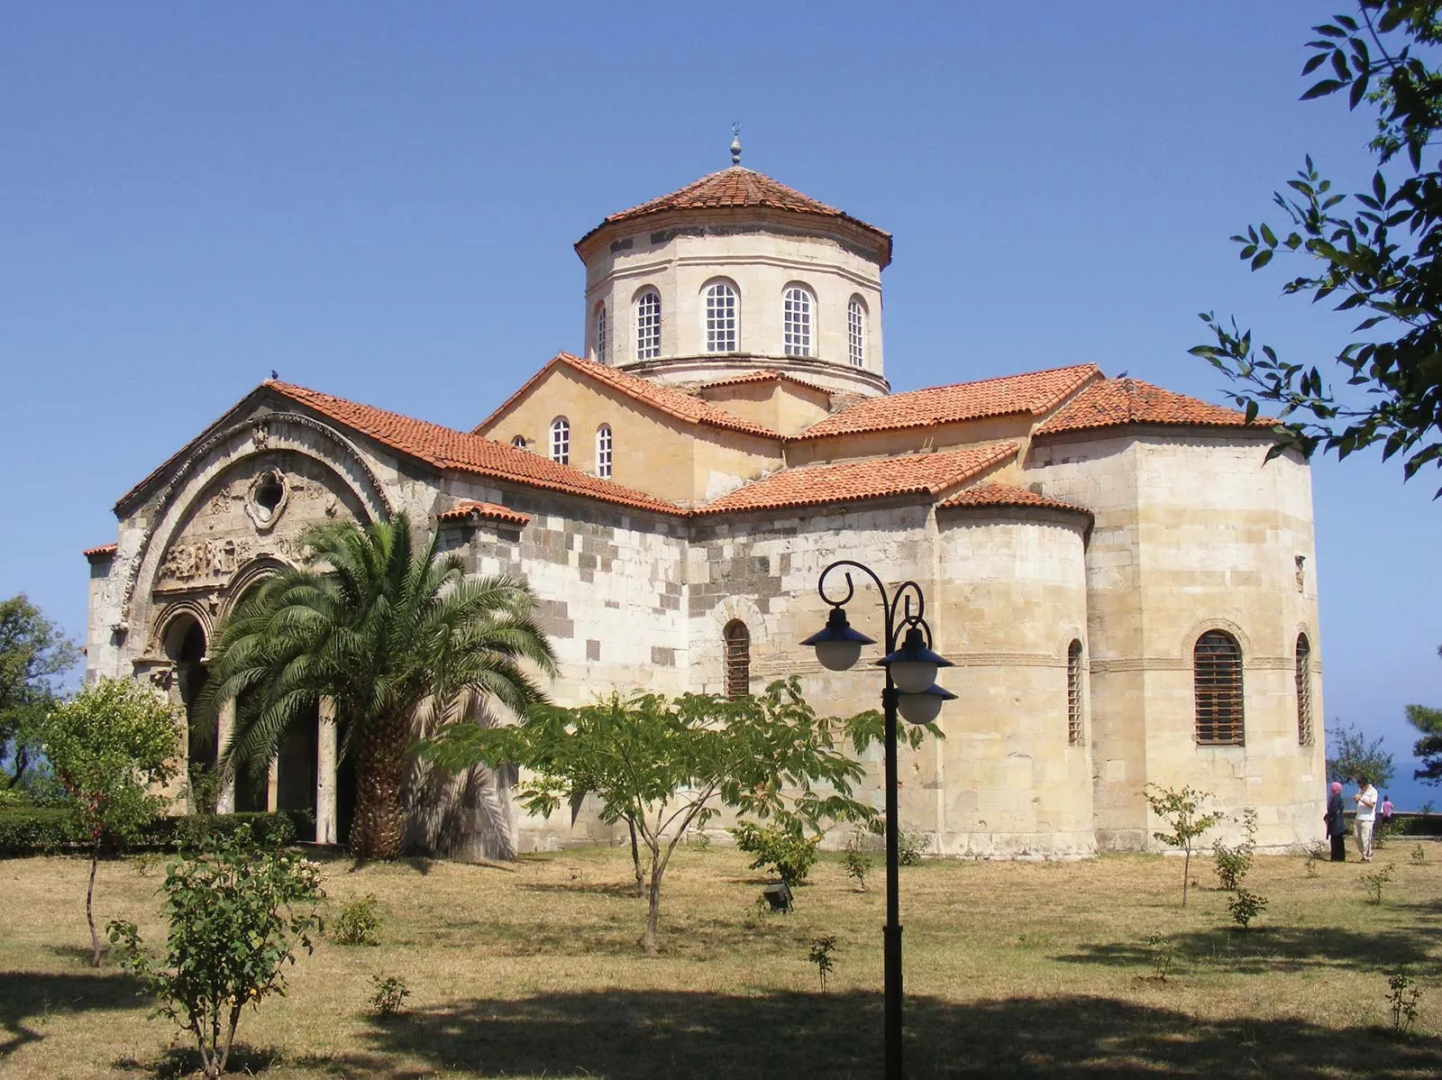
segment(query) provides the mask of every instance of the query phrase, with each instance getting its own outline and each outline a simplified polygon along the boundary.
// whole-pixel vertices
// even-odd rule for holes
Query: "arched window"
[[[1083,648],[1080,640],[1074,639],[1068,648],[1067,674],[1068,745],[1081,745],[1083,741],[1083,701],[1082,662]]]
[[[516,435],[511,441],[511,445],[514,447],[524,449],[527,445],[527,439],[522,435]]]
[[[865,362],[865,326],[866,312],[863,304],[859,297],[853,296],[848,304],[848,360],[853,367],[862,368]]]
[[[814,303],[811,295],[804,287],[790,286],[785,289],[783,296],[783,343],[785,356],[812,356],[812,314]]]
[[[613,441],[612,430],[608,424],[602,424],[596,431],[596,474],[599,478],[610,479],[612,474],[612,451]]]
[[[749,649],[750,641],[749,632],[744,622],[732,619],[724,628],[725,650],[725,694],[730,699],[735,699],[749,695]]]
[[[1231,634],[1220,630],[1210,630],[1200,636],[1194,648],[1194,676],[1197,743],[1207,745],[1244,745],[1244,723],[1242,653],[1239,644]]]
[[[595,308],[594,325],[595,358],[598,363],[607,364],[608,358],[607,315],[604,303],[598,303]]]
[[[557,417],[551,425],[551,460],[561,464],[569,464],[570,436],[570,429],[569,422],[563,417]]]
[[[706,352],[711,353],[730,353],[738,350],[738,335],[737,292],[729,282],[719,281],[708,285],[705,290],[705,310]]]
[[[661,342],[661,299],[658,292],[653,289],[647,289],[638,296],[635,303],[636,317],[636,360],[654,359],[660,356]]]
[[[1312,745],[1314,740],[1313,731],[1310,644],[1305,634],[1299,634],[1295,648],[1295,673],[1298,737],[1299,745],[1308,746]]]

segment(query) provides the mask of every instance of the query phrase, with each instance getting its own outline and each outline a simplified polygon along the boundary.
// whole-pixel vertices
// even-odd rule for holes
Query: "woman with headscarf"
[[[1331,861],[1344,862],[1346,857],[1346,836],[1341,782],[1333,782],[1330,786],[1330,793],[1324,818],[1327,828],[1331,846]]]

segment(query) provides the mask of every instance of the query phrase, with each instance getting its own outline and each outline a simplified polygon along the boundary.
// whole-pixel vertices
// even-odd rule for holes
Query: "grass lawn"
[[[232,1070],[273,1078],[458,1076],[659,1078],[716,1077],[839,1078],[880,1076],[882,878],[878,865],[868,892],[857,892],[834,858],[818,864],[792,915],[758,915],[754,902],[763,879],[733,850],[685,848],[665,879],[661,957],[646,961],[638,948],[645,903],[626,894],[630,860],[620,848],[533,856],[505,868],[416,861],[355,869],[344,859],[325,866],[332,913],[347,899],[373,892],[384,916],[379,947],[343,947],[324,941],[292,970],[289,997],[269,1000],[242,1020]],[[1301,858],[1260,858],[1246,883],[1271,903],[1249,934],[1233,929],[1208,858],[1194,859],[1190,906],[1179,908],[1182,863],[1173,857],[1115,856],[1071,864],[932,862],[902,870],[908,1076],[917,1076],[1439,1077],[1442,1064],[1442,844],[1427,842],[1425,863],[1410,860],[1415,841],[1392,841],[1375,864],[1396,866],[1381,907],[1367,902],[1360,863],[1318,864],[1312,877]],[[194,1060],[114,964],[90,970],[83,904],[87,864],[76,858],[0,861],[0,1078],[179,1076]],[[134,919],[151,942],[163,941],[156,891],[164,870],[137,859],[102,864],[96,890],[97,917]],[[1406,964],[1423,990],[1418,1031],[1406,1039],[1391,1036],[1386,978]],[[368,1009],[372,975],[403,976],[413,992],[404,1015],[381,1022]],[[812,939],[836,934],[835,968],[824,994],[806,954]],[[1158,932],[1176,947],[1171,975],[1157,980],[1148,937]]]

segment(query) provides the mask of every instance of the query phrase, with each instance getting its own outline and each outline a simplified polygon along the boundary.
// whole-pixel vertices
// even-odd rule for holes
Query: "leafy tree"
[[[1211,793],[1198,791],[1186,786],[1176,790],[1154,784],[1147,784],[1143,793],[1153,813],[1164,819],[1172,832],[1154,831],[1153,836],[1168,846],[1182,848],[1184,852],[1184,864],[1182,906],[1186,906],[1189,881],[1189,864],[1195,840],[1225,819],[1221,813],[1200,814],[1201,802],[1211,797]]]
[[[1313,301],[1334,300],[1336,309],[1364,315],[1353,331],[1368,338],[1347,343],[1333,358],[1348,383],[1361,393],[1338,399],[1316,365],[1284,361],[1269,345],[1254,349],[1251,332],[1203,314],[1216,342],[1191,349],[1244,388],[1231,395],[1254,418],[1262,404],[1280,404],[1280,441],[1273,454],[1291,445],[1310,455],[1319,447],[1343,457],[1380,442],[1384,460],[1402,452],[1404,479],[1430,462],[1442,467],[1442,262],[1442,168],[1422,158],[1442,124],[1442,71],[1428,64],[1442,39],[1441,0],[1357,0],[1357,17],[1340,14],[1316,28],[1303,75],[1323,69],[1326,76],[1305,90],[1304,101],[1346,92],[1351,110],[1365,102],[1377,112],[1376,134],[1369,144],[1380,162],[1368,189],[1351,195],[1351,209],[1307,157],[1304,169],[1274,199],[1289,221],[1279,230],[1262,223],[1233,238],[1254,272],[1268,265],[1275,254],[1305,256],[1311,266],[1283,286],[1284,295],[1310,294]]]
[[[772,682],[763,695],[727,700],[715,696],[687,694],[673,701],[656,694],[618,695],[579,708],[533,707],[518,725],[489,728],[461,724],[445,730],[422,752],[452,772],[481,762],[494,768],[514,762],[533,773],[521,786],[521,801],[528,811],[545,815],[591,791],[602,801],[601,820],[632,825],[647,854],[646,890],[650,906],[642,945],[648,955],[655,955],[662,885],[671,856],[692,825],[700,827],[726,807],[758,819],[780,818],[813,826],[825,819],[868,821],[876,815],[870,806],[851,797],[852,785],[864,775],[861,764],[837,747],[847,732],[843,721],[818,717],[801,695],[799,679]]]
[[[78,648],[22,594],[0,602],[0,761],[9,763],[0,780],[5,787],[19,787],[38,758],[41,725],[56,701],[55,679],[73,666],[81,656]]]
[[[1393,754],[1382,750],[1383,736],[1369,742],[1359,728],[1350,724],[1327,729],[1327,740],[1332,753],[1325,759],[1328,779],[1350,783],[1365,775],[1377,788],[1385,788],[1395,775]]]
[[[518,712],[545,697],[527,667],[549,677],[555,662],[547,639],[531,617],[533,598],[527,586],[508,577],[468,578],[459,554],[439,552],[435,535],[418,549],[406,514],[362,528],[348,522],[325,525],[306,533],[307,563],[264,580],[220,629],[208,679],[199,702],[203,715],[215,716],[223,702],[238,700],[236,723],[222,758],[223,769],[247,768],[258,778],[276,754],[287,727],[310,716],[322,697],[332,698],[343,733],[341,753],[355,756],[356,807],[349,848],[357,858],[392,859],[401,853],[404,819],[400,788],[416,726],[424,731],[473,713],[493,701]]]
[[[123,947],[126,964],[161,1002],[156,1013],[176,1021],[196,1038],[204,1076],[212,1080],[223,1075],[239,1020],[246,1005],[256,1008],[270,994],[285,995],[284,966],[294,964],[297,945],[312,952],[311,933],[321,925],[315,908],[323,898],[319,866],[289,852],[261,849],[251,844],[249,830],[243,826],[233,837],[212,837],[202,851],[169,864],[162,890],[169,923],[166,959],[160,964],[146,954],[136,925],[116,920],[109,925],[109,939]]]
[[[92,965],[100,966],[101,946],[93,915],[93,894],[98,860],[104,844],[132,841],[163,809],[166,799],[155,790],[176,774],[175,760],[180,750],[180,728],[171,706],[148,688],[126,679],[100,679],[54,710],[43,727],[43,751],[76,805],[91,841],[91,861],[85,908],[93,947]]]
[[[1442,783],[1442,709],[1413,704],[1406,707],[1406,715],[1410,724],[1423,735],[1414,743],[1413,754],[1423,762],[1423,768],[1414,771],[1414,778],[1430,784]],[[1437,651],[1442,657],[1442,646]]]

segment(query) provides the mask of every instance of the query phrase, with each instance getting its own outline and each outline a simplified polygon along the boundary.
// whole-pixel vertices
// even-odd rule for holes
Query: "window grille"
[[[661,345],[661,300],[659,294],[652,289],[641,294],[636,303],[636,356],[638,360],[659,358]]]
[[[1201,635],[1194,649],[1194,667],[1196,722],[1196,742],[1206,745],[1244,745],[1244,723],[1242,653],[1236,639],[1224,631],[1212,630]]]
[[[511,446],[524,449],[527,444],[526,438],[522,435],[516,435],[511,441]]]
[[[604,365],[608,363],[607,316],[604,304],[599,304],[596,309],[595,322],[595,351],[596,361]]]
[[[561,464],[569,464],[570,437],[570,429],[568,421],[563,418],[558,418],[551,424],[551,460]]]
[[[784,324],[784,354],[790,356],[810,356],[812,337],[812,302],[810,294],[803,288],[793,286],[785,290],[783,300]]]
[[[609,425],[603,424],[598,429],[596,435],[596,474],[599,478],[610,479],[612,474],[612,430]]]
[[[726,353],[738,351],[737,293],[729,283],[717,282],[708,286],[705,291],[706,349],[708,353]]]
[[[739,620],[733,620],[724,627],[725,649],[725,692],[728,699],[735,699],[749,695],[749,649],[750,641],[749,632],[745,624]]]
[[[1083,741],[1083,722],[1082,643],[1078,640],[1073,640],[1068,648],[1067,677],[1068,740],[1069,745],[1081,745]]]
[[[853,297],[848,305],[848,358],[851,365],[858,368],[863,367],[865,358],[865,311],[859,299]]]
[[[1312,745],[1314,740],[1313,732],[1310,645],[1305,634],[1300,634],[1296,642],[1295,673],[1298,731],[1299,745],[1308,746]]]

